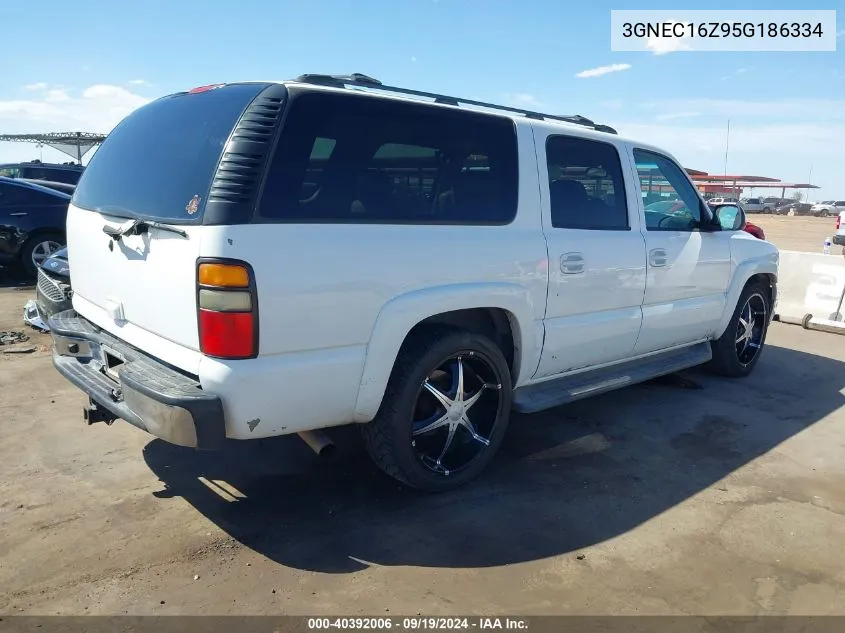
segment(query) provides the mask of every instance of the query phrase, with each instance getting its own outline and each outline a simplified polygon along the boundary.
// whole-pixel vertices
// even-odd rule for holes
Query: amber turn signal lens
[[[238,265],[214,263],[202,263],[199,267],[198,276],[200,285],[233,288],[244,288],[249,286],[249,274],[247,270],[244,266]]]

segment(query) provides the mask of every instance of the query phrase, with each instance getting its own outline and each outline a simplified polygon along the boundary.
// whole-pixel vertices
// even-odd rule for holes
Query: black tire
[[[498,346],[485,336],[449,327],[433,327],[412,336],[402,347],[395,363],[379,412],[371,422],[362,426],[365,444],[372,459],[383,472],[414,488],[429,492],[440,492],[455,489],[476,478],[489,465],[501,443],[509,420],[512,398],[512,388],[510,372],[504,356]],[[464,465],[451,471],[441,466],[441,460],[446,454],[445,448],[433,466],[431,458],[420,454],[425,452],[424,445],[438,441],[434,434],[439,431],[449,434],[449,422],[431,431],[416,430],[417,434],[426,433],[414,440],[414,418],[427,397],[431,400],[431,419],[448,417],[448,410],[428,393],[424,386],[439,369],[453,362],[457,365],[463,363],[486,369],[473,374],[476,378],[483,374],[489,375],[475,395],[489,389],[476,403],[484,406],[478,409],[480,416],[471,422],[473,431],[456,421],[453,441],[443,440],[444,448],[454,443],[458,451],[478,453]],[[460,370],[468,375],[474,369]],[[464,393],[472,388],[467,384]],[[488,434],[479,442],[483,433]],[[426,421],[416,423],[425,425]]]
[[[744,289],[740,296],[729,324],[719,339],[711,342],[713,357],[707,367],[715,374],[730,377],[744,377],[750,374],[758,362],[763,350],[770,320],[771,308],[769,287],[760,282],[750,282]],[[747,329],[739,323],[750,301],[753,306],[762,306],[766,313],[756,316],[757,309],[752,308],[756,319],[752,334],[753,338],[745,343],[758,345],[753,356],[749,359],[740,352],[740,328]],[[744,346],[743,352],[749,351],[749,346]]]
[[[34,277],[37,275],[37,267],[33,260],[33,252],[41,245],[49,242],[53,242],[63,247],[65,244],[65,237],[59,233],[51,232],[35,234],[27,240],[21,249],[20,255],[22,267],[27,276]]]

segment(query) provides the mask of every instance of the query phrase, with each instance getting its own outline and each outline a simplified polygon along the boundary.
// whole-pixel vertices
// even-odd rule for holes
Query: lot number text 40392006
[[[307,618],[307,626],[309,630],[327,630],[336,629],[359,630],[383,630],[394,629],[400,631],[427,630],[529,630],[528,620],[522,618],[482,617],[467,618],[463,617],[436,617],[416,616],[414,617],[372,617]]]

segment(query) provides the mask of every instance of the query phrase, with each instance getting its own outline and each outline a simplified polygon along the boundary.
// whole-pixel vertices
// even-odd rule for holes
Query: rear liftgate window
[[[516,214],[518,193],[518,161],[514,123],[508,119],[467,112],[455,112],[426,105],[374,99],[360,96],[310,93],[294,98],[269,171],[257,221],[299,223],[470,224],[493,225],[510,223]]]
[[[76,188],[72,203],[77,207],[118,216],[156,219],[173,223],[201,222],[205,201],[216,167],[228,138],[244,110],[265,85],[259,84],[236,84],[193,93],[182,93],[162,98],[138,109],[121,122],[110,134],[95,154]]]

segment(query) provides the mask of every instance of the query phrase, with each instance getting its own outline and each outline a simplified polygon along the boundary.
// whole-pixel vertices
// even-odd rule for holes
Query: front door
[[[577,136],[547,134],[537,127],[535,137],[540,167],[543,221],[549,256],[549,284],[545,328],[545,342],[536,378],[540,378],[612,362],[631,356],[641,325],[641,306],[645,289],[645,243],[640,229],[636,195],[637,188],[629,169],[621,169],[620,149],[625,152],[625,146]]]
[[[643,308],[643,322],[635,353],[641,354],[712,337],[725,310],[726,293],[731,273],[730,232],[703,232],[700,227],[710,222],[712,216],[685,172],[669,157],[655,152],[634,148],[633,157],[637,172],[644,218],[642,232],[646,242],[648,257],[648,270]]]

